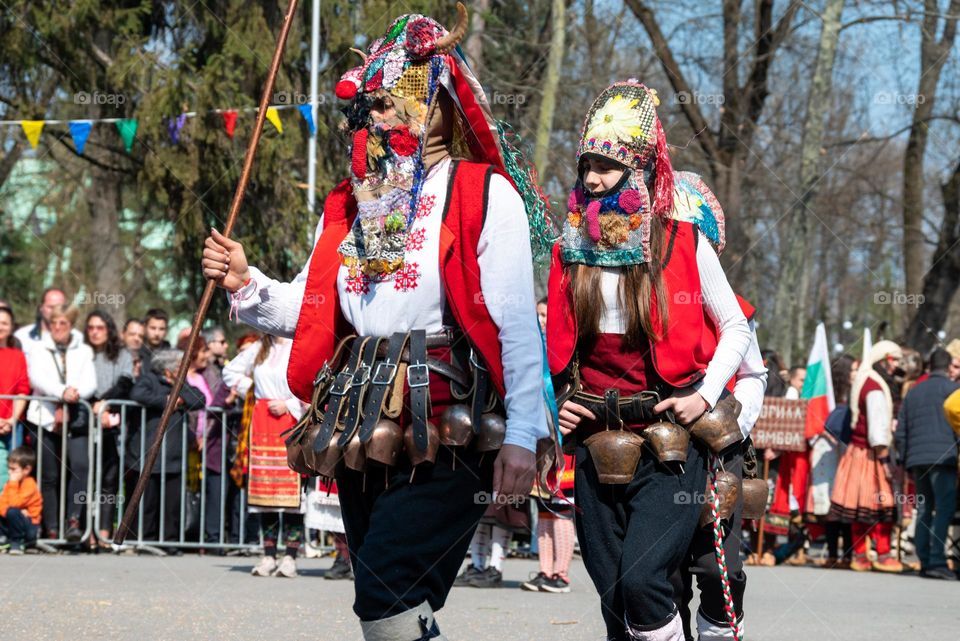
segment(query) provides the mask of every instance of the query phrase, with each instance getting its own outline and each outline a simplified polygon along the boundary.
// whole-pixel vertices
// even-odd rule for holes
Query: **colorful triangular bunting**
[[[316,132],[316,129],[312,113],[312,105],[307,104],[303,105],[299,105],[298,109],[307,123],[310,136],[314,136]]]
[[[84,153],[84,148],[92,128],[92,121],[88,120],[80,120],[76,121],[70,121],[68,124],[70,133],[74,143],[77,153],[81,155]]]
[[[138,122],[136,119],[121,119],[115,123],[118,130],[124,142],[125,149],[127,153],[131,152],[133,141],[136,133]]]
[[[282,134],[283,130],[282,124],[279,115],[278,110],[274,107],[267,107],[266,117],[274,126],[278,131],[278,132]]]
[[[39,121],[33,121],[23,120],[20,124],[32,149],[36,149],[39,139],[40,134],[44,126],[45,122],[41,120]]]

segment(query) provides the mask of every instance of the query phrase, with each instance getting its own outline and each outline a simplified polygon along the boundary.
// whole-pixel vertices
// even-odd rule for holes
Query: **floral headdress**
[[[625,179],[615,193],[592,195],[584,187],[581,173],[568,201],[568,213],[561,241],[561,251],[564,262],[606,266],[622,266],[648,262],[651,258],[650,233],[652,216],[695,223],[719,252],[724,246],[724,224],[723,213],[714,195],[696,174],[673,170],[662,125],[655,111],[660,102],[655,91],[635,80],[613,83],[600,94],[587,113],[577,154],[578,168],[586,156],[598,156],[618,163],[625,168]],[[652,181],[652,195],[647,186]]]

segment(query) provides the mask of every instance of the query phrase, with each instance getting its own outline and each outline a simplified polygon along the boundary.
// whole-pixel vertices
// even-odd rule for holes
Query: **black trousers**
[[[179,536],[181,496],[182,476],[178,473],[165,475],[164,499],[161,505],[161,474],[152,474],[143,494],[143,523],[144,541],[160,541],[160,516],[162,511],[164,521],[163,526],[163,536],[164,542],[179,542]]]
[[[634,628],[657,629],[667,624],[675,613],[674,590],[670,579],[680,566],[695,531],[700,509],[695,497],[703,494],[706,481],[705,455],[700,444],[691,443],[683,470],[662,465],[645,447],[632,482],[627,484],[613,485],[600,483],[589,450],[578,441],[576,452],[575,492],[580,510],[576,523],[584,564],[599,594],[608,639],[626,641],[625,617]]]
[[[63,437],[61,433],[54,433],[28,423],[27,428],[31,443],[37,453],[38,461],[42,467],[42,474],[38,480],[43,500],[43,508],[41,525],[43,529],[42,536],[59,531],[61,468],[62,459],[61,452]],[[89,435],[72,435],[67,437],[67,471],[65,505],[65,519],[78,518],[82,530],[87,503],[95,498],[87,495],[87,479],[90,463],[88,450],[89,442]],[[39,442],[41,429],[43,438],[42,448]]]
[[[680,569],[672,577],[676,605],[682,617],[685,639],[693,641],[690,605],[693,595],[693,578],[696,577],[700,598],[700,612],[710,621],[720,626],[728,625],[723,594],[721,577],[715,553],[713,538],[713,524],[697,529]],[[743,497],[741,492],[731,518],[724,522],[724,533],[723,546],[729,581],[738,619],[743,617],[743,597],[746,585],[746,578],[740,554],[742,529],[742,507]],[[741,450],[724,456],[723,468],[742,479],[743,471],[743,454]]]
[[[114,530],[114,524],[117,514],[117,494],[119,490],[119,475],[120,467],[118,443],[119,439],[119,429],[103,429],[101,442],[102,462],[101,497],[99,506],[100,514],[100,528],[111,534]]]
[[[492,489],[493,465],[497,452],[478,453],[462,448],[450,449],[441,445],[435,465],[419,465],[410,483],[411,467],[407,458],[389,471],[370,463],[366,475],[346,468],[342,463],[336,474],[337,485],[355,579],[354,613],[363,621],[375,621],[408,611],[426,601],[434,611],[441,609],[451,588],[475,530],[488,505],[484,498]]]

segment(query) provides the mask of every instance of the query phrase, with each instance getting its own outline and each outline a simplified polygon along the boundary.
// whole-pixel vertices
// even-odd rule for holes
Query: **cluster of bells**
[[[717,403],[713,410],[705,412],[700,418],[688,426],[681,426],[675,423],[661,420],[648,426],[640,433],[623,429],[609,429],[592,435],[584,443],[589,450],[601,483],[612,484],[626,484],[633,479],[644,445],[651,449],[661,463],[682,464],[686,462],[690,438],[695,437],[706,444],[713,453],[718,454],[741,442],[742,438],[737,419],[742,406],[731,395]],[[741,493],[743,494],[743,519],[761,519],[766,507],[768,492],[766,481],[759,479],[740,479],[733,473],[723,470],[717,472],[715,482],[719,503],[718,518],[730,518]],[[711,507],[712,498],[708,483],[707,495],[711,500],[707,502],[701,515],[701,526],[713,522]]]
[[[380,418],[365,441],[361,440],[360,431],[356,429],[346,444],[342,443],[344,435],[342,431],[335,431],[327,443],[318,442],[319,424],[308,430],[299,444],[288,446],[288,461],[292,468],[303,473],[332,477],[341,459],[349,470],[366,471],[368,461],[388,467],[397,465],[404,450],[413,466],[435,462],[440,445],[451,447],[466,447],[470,445],[478,452],[497,451],[503,443],[506,433],[506,423],[503,417],[491,412],[482,413],[478,426],[473,423],[469,406],[455,403],[442,413],[438,426],[431,421],[426,421],[426,447],[421,449],[416,442],[413,427],[404,429],[396,422],[388,418]]]

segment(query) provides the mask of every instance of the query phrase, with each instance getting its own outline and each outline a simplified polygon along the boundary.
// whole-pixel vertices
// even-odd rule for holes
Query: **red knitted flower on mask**
[[[391,132],[389,139],[389,145],[393,152],[399,156],[410,156],[416,152],[419,146],[419,140],[411,134],[408,127],[404,125],[394,128]]]
[[[419,18],[408,23],[406,30],[406,38],[405,47],[410,54],[415,58],[422,58],[432,54],[435,49],[436,41],[439,35],[437,29],[431,21],[425,18]]]

